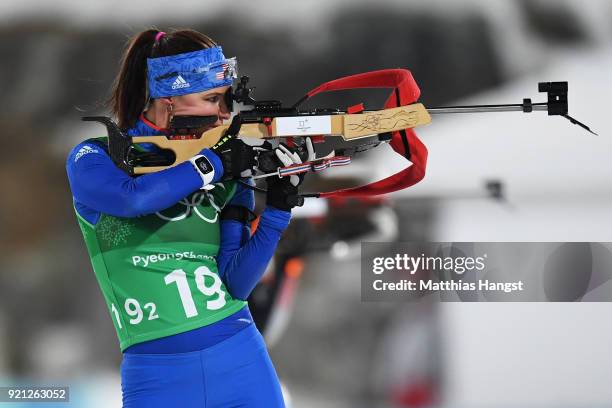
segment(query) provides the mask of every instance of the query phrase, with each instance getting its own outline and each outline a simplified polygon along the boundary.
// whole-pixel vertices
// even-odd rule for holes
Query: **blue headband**
[[[220,46],[164,57],[147,59],[149,96],[153,98],[175,96],[200,92],[219,87],[231,85],[233,79],[237,77],[237,63],[235,58],[226,59]]]

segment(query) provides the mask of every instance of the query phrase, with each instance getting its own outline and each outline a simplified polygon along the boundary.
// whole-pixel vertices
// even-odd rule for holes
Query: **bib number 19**
[[[225,292],[221,289],[222,283],[218,275],[212,272],[205,266],[200,266],[194,272],[195,282],[198,289],[201,293],[208,297],[218,295],[217,299],[205,301],[207,310],[216,310],[220,309],[226,304],[225,297]],[[199,315],[191,292],[186,273],[183,269],[177,269],[165,276],[165,282],[167,286],[172,283],[176,284],[186,317],[189,318]],[[206,276],[212,278],[213,282],[211,286],[207,286],[205,280]]]

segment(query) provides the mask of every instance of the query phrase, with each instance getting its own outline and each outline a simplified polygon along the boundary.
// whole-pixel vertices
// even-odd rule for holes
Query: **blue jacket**
[[[154,213],[169,207],[200,188],[203,180],[189,161],[158,172],[135,177],[130,176],[115,165],[106,151],[96,144],[85,141],[73,148],[67,159],[66,166],[75,208],[79,215],[95,226],[102,213],[120,217],[134,217]],[[234,298],[246,299],[260,279],[272,257],[282,233],[289,223],[291,213],[268,206],[261,216],[256,233],[251,238],[249,226],[233,220],[222,220],[220,249],[217,259],[220,276]],[[238,184],[238,189],[229,204],[255,209],[253,191]],[[208,334],[199,337],[198,348],[212,339],[219,340],[218,333],[232,333],[223,327],[225,320],[234,321],[231,316],[202,330]],[[161,135],[158,130],[141,119],[127,134],[134,136]],[[208,148],[201,152],[208,157],[216,168],[220,168],[220,159]],[[237,313],[235,317],[242,321],[249,320],[248,310]],[[188,331],[175,336],[189,336]]]

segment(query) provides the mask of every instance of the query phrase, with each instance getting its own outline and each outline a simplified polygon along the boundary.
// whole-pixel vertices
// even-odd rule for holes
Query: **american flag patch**
[[[222,68],[223,69],[219,72],[215,74],[217,75],[215,76],[217,80],[221,80],[225,79],[227,71],[228,71],[228,65],[229,64],[225,63],[221,66]]]

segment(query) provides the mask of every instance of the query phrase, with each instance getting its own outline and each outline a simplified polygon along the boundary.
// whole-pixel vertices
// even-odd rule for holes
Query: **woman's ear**
[[[174,105],[173,107],[174,101],[169,97],[161,97],[153,100],[152,109],[148,109],[150,114],[146,117],[158,126],[162,128],[167,128],[169,123],[171,120],[174,113]]]
[[[168,112],[171,112],[173,108],[173,103],[174,103],[171,97],[160,97],[162,98],[158,98],[159,102],[165,107]]]

